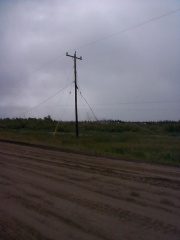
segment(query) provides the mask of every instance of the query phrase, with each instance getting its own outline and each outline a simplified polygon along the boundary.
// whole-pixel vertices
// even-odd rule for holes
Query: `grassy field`
[[[75,125],[73,122],[61,122],[55,135],[54,132],[57,125],[57,122],[47,118],[43,120],[31,119],[26,121],[22,120],[17,121],[17,119],[6,121],[6,125],[4,120],[0,120],[0,138],[40,144],[78,150],[87,151],[92,153],[101,154],[108,156],[115,156],[121,159],[134,159],[148,161],[165,163],[180,164],[180,122],[162,122],[154,123],[156,122],[144,123],[130,123],[115,121],[109,121],[97,123],[98,122],[83,122],[79,124],[80,135],[77,139],[74,133]]]

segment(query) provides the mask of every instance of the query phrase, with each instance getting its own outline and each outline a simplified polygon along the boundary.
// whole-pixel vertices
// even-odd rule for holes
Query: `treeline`
[[[0,119],[0,129],[17,129],[42,130],[53,130],[55,127],[58,121],[52,120],[50,116],[46,116],[48,117],[44,117],[44,119],[38,118],[15,118],[11,119],[9,118]]]
[[[79,122],[79,127],[81,132],[91,132],[96,131],[103,132],[118,133],[127,131],[136,132],[151,132],[158,133],[162,132],[175,133],[180,134],[180,121],[165,121],[151,122],[153,121],[147,122],[126,122],[118,120],[103,120],[96,122],[91,122],[87,121]],[[74,132],[75,126],[75,122],[59,122],[52,119],[50,115],[42,119],[40,118],[21,118],[9,119],[11,118],[0,119],[0,128],[1,130],[5,129],[20,130],[49,131],[54,132],[58,125],[57,132]]]

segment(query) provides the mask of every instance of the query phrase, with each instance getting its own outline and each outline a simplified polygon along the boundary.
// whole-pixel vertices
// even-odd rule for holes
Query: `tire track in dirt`
[[[28,199],[20,197],[21,196],[16,196],[14,195],[13,197],[17,199],[18,201],[19,202],[27,208],[37,212],[41,214],[42,215],[47,216],[51,216],[71,227],[79,230],[85,233],[91,234],[92,236],[96,236],[105,240],[111,240],[111,239],[106,237],[104,234],[99,231],[92,230],[88,228],[88,225],[86,228],[82,226],[83,225],[77,223],[73,221],[69,218],[67,218],[62,215],[60,215],[55,212],[48,209],[46,205],[42,204],[42,202],[39,204],[32,202]],[[12,195],[10,196],[12,197]]]
[[[19,219],[18,216],[10,216],[9,221],[5,216],[9,211],[0,207],[3,221],[0,229],[5,239],[12,239],[13,234],[9,228],[11,221],[19,221],[18,225],[14,224],[16,232],[23,218],[27,215],[32,222],[24,222],[24,233],[19,237],[23,240],[23,234],[29,234],[32,230],[33,236],[37,235],[37,239],[59,239],[56,234],[52,224],[49,225],[49,235],[47,236],[37,229],[47,217],[61,226],[67,226],[67,230],[65,233],[65,239],[72,239],[68,232],[74,233],[76,239],[80,239],[77,234],[85,234],[87,239],[144,239],[145,232],[148,240],[155,239],[161,240],[168,239],[175,240],[180,238],[180,228],[178,224],[180,220],[180,194],[179,190],[180,176],[180,171],[177,167],[160,166],[152,164],[139,164],[135,162],[129,162],[113,160],[109,160],[104,158],[52,151],[25,146],[4,143],[0,145],[0,197],[0,203],[12,205],[16,206],[24,212]],[[33,218],[37,224],[33,226]],[[8,230],[3,232],[6,226]],[[74,215],[70,214],[74,211]]]
[[[30,161],[46,164],[52,165],[58,167],[62,167],[74,170],[76,169],[84,172],[84,171],[89,173],[93,172],[94,173],[99,174],[110,177],[116,177],[114,176],[128,180],[154,185],[158,186],[171,188],[176,190],[180,188],[180,180],[172,179],[167,178],[169,177],[164,178],[160,177],[155,177],[143,176],[143,177],[138,174],[133,174],[130,172],[119,171],[107,168],[108,167],[103,167],[95,166],[93,167],[86,164],[77,165],[79,164],[73,162],[71,163],[56,162],[49,160],[42,159],[35,157],[28,157],[21,155],[17,155],[9,153],[5,153],[1,152],[1,154],[15,157],[20,158],[26,159]]]
[[[104,191],[97,189],[99,190],[96,190],[91,187],[87,187],[87,185],[84,187],[80,186],[80,184],[75,184],[74,182],[66,180],[64,180],[64,182],[78,186],[87,190],[95,192],[101,194],[105,196],[114,197],[122,201],[122,200],[125,201],[135,203],[138,205],[144,206],[147,207],[151,207],[164,210],[171,212],[174,212],[175,216],[176,214],[176,209],[177,207],[173,202],[166,199],[163,201],[159,201],[159,204],[145,201],[146,200],[141,197],[141,200],[137,201],[137,196],[136,198],[132,198],[132,196],[128,196],[124,197],[115,195],[115,196],[111,193],[106,192],[108,191]],[[56,181],[61,181],[62,183],[62,177],[61,179],[55,178],[50,177],[50,178],[55,180]],[[40,175],[44,177],[46,177],[48,176],[41,173],[37,173],[37,175]],[[169,205],[172,205],[171,209],[168,208]],[[132,195],[136,195],[136,191],[135,193],[134,191]],[[172,208],[173,206],[174,210]],[[42,170],[44,171],[43,168]],[[160,203],[162,202],[163,204]],[[31,168],[32,170],[32,167]]]
[[[43,171],[43,173],[40,172],[37,173],[37,175],[40,175],[46,177],[48,176],[44,174],[46,172],[50,173],[51,172],[49,168],[47,167],[43,167],[41,166],[41,171]],[[70,184],[74,184],[80,187],[84,187],[82,186],[81,185],[76,183],[76,184],[72,181],[68,180],[71,179],[71,176],[68,176],[68,179],[64,180],[65,183],[69,182]],[[40,168],[36,166],[37,167],[27,165],[27,166],[31,168],[31,170],[32,172],[32,169],[37,170],[39,170]],[[58,181],[62,181],[62,178],[60,179],[54,176],[53,178],[52,177],[48,177],[52,179],[53,179],[54,177],[54,180]],[[121,198],[121,196],[117,196],[117,194],[115,194],[113,195],[111,191],[111,193],[111,197],[120,198]],[[87,183],[86,182],[86,186],[85,188],[90,190],[93,191],[93,188],[89,188]],[[61,177],[62,176],[66,177],[66,173],[65,175],[62,171],[61,173]],[[132,198],[127,199],[126,197],[127,202],[129,199],[129,201],[133,201],[132,196],[130,197]],[[29,171],[26,169],[21,167],[24,171]],[[105,193],[103,194],[109,196],[110,194]],[[132,195],[134,194],[136,195],[135,191],[134,193],[133,191]],[[101,192],[96,190],[96,192],[100,193]],[[26,164],[23,163],[23,165],[26,165]],[[82,179],[83,181],[85,180],[83,179]],[[98,182],[100,182],[99,179]],[[79,182],[79,179],[78,180]],[[101,193],[102,195],[102,192]],[[146,205],[147,207],[147,204]],[[159,209],[159,206],[158,207]]]
[[[9,240],[9,239],[13,240],[18,239],[18,240],[25,239],[47,240],[51,240],[52,239],[48,238],[44,235],[38,231],[34,228],[28,225],[21,221],[17,218],[8,216],[7,218],[6,213],[1,210],[0,217],[0,239],[5,240]]]
[[[37,157],[39,156],[42,160],[42,155],[44,159],[45,158],[52,160],[60,160],[60,158],[65,157],[65,161],[70,163],[74,163],[74,160],[77,164],[79,161],[82,165],[83,164],[82,160],[79,160],[79,155],[77,154],[71,153],[71,152],[67,154],[63,152],[60,152],[48,151],[43,148],[44,149],[33,148],[33,152],[31,147],[26,147],[27,150],[20,153],[24,155],[18,155],[21,156],[31,155]],[[145,163],[145,169],[144,166],[143,168],[144,164],[143,162],[138,162],[122,161],[121,159],[121,167],[122,167],[121,171],[125,171],[126,173],[125,169],[129,169],[128,170],[132,169],[132,163],[133,165],[133,171],[130,171],[134,173],[137,171],[144,171],[146,168],[146,173],[148,172],[158,174],[169,175],[179,177],[179,171],[176,172],[174,168],[173,167],[173,171],[171,171],[171,167],[161,166],[161,168],[156,168],[156,165],[151,165],[150,163],[148,169],[147,167],[147,163]],[[89,164],[94,167],[97,165],[94,163],[98,163],[99,166],[99,160],[100,160],[104,161],[105,159],[104,157],[93,157],[91,153],[91,156],[84,156],[85,162],[87,166],[87,163],[91,163]],[[117,162],[118,161],[110,161],[106,159],[106,163],[107,165],[107,162],[112,170],[114,165],[116,170]],[[17,147],[12,147],[12,151],[15,155],[16,150],[18,150],[18,154],[20,149],[21,151],[21,146],[19,145],[15,145]],[[6,148],[1,146],[2,149],[6,150]],[[93,159],[93,163],[92,165],[92,161]],[[63,161],[62,158],[61,161]],[[98,161],[95,160],[98,159]],[[165,170],[169,169],[168,170],[168,171]]]
[[[41,166],[41,170],[43,170],[43,172],[47,172],[48,170],[48,173],[50,169],[42,167]],[[132,197],[130,198],[126,198],[127,201],[133,201]],[[67,181],[67,180],[65,181],[72,183],[70,184],[75,184],[71,181]],[[65,176],[65,174],[61,174],[63,173],[60,174]],[[33,168],[31,165],[31,170]],[[91,188],[90,188],[87,189],[92,190]],[[148,204],[144,204],[147,206],[148,206]],[[95,192],[99,192],[99,193],[101,192],[97,191]],[[56,180],[58,181],[57,177]],[[108,194],[104,194],[107,195],[108,197]],[[86,190],[87,188],[87,187],[86,185]],[[111,195],[112,197],[113,197],[113,195]],[[118,197],[116,196],[114,196],[114,197]],[[37,173],[40,174],[42,173]],[[70,176],[69,178],[71,178]],[[142,202],[141,204],[143,204]],[[42,175],[43,177],[43,174]]]
[[[82,165],[82,161],[80,160],[79,159],[78,155],[76,154],[69,153],[68,156],[65,152],[65,154],[62,152],[51,152],[44,150],[35,148],[35,150],[31,151],[32,149],[29,147],[27,147],[27,150],[22,152],[21,151],[22,156],[30,155],[31,154],[37,157],[40,156],[38,157],[42,158],[42,156],[52,160],[59,160],[60,157],[65,157],[66,162],[72,163],[75,159],[76,163],[80,162]],[[144,166],[143,168],[144,163],[140,162],[135,164],[133,162],[127,161],[121,161],[121,166],[123,167],[123,171],[126,169],[130,170],[131,168],[132,170],[132,164],[134,165],[133,172],[133,173],[137,171],[144,171]],[[173,168],[173,171],[169,171],[172,169],[169,167],[167,173],[165,169],[165,167],[162,171],[158,166],[158,168],[152,167],[149,163],[149,168],[147,169],[146,167],[146,173],[149,172],[151,173],[152,172],[160,174],[160,173],[168,175],[169,173],[178,177],[179,176],[179,172],[177,170],[177,173],[176,173]],[[87,163],[91,164],[91,166],[95,166],[95,161],[96,162],[97,162],[99,166],[99,160],[101,159],[102,161],[106,159],[105,158],[84,156],[86,164],[87,166]],[[109,161],[109,160],[105,162],[110,164],[107,165],[110,165],[112,169],[114,165],[116,167],[115,163],[118,161]],[[20,150],[20,146],[15,147],[17,148],[12,148],[12,151],[15,155],[16,150]],[[1,149],[6,150],[6,148],[2,148],[2,146],[1,145]],[[94,164],[92,164],[92,159],[94,160],[93,162]],[[95,160],[98,159],[98,161]],[[161,167],[162,169],[162,164]]]
[[[119,218],[120,218],[128,222],[132,221],[136,221],[137,222],[142,226],[142,225],[147,227],[148,228],[152,228],[157,230],[160,229],[164,231],[166,233],[170,232],[171,233],[175,233],[180,235],[180,231],[175,227],[171,225],[165,225],[163,222],[159,221],[140,215],[130,212],[130,211],[119,208],[111,207],[113,206],[106,204],[102,204],[104,203],[95,201],[97,202],[91,200],[79,198],[76,197],[72,194],[66,192],[62,192],[62,190],[60,193],[42,188],[42,187],[31,184],[35,189],[45,192],[48,194],[67,200],[82,206],[90,209],[91,210],[95,210],[103,214],[105,214],[109,216],[113,216]]]
[[[39,191],[44,192],[49,195],[54,196],[58,198],[67,200],[83,207],[88,208],[91,210],[100,212],[102,214],[119,218],[124,221],[128,222],[132,222],[136,221],[137,222],[142,226],[149,228],[152,228],[157,231],[160,229],[164,231],[164,233],[169,234],[173,233],[174,234],[180,234],[180,230],[179,232],[176,227],[174,227],[171,225],[165,225],[163,222],[155,220],[152,219],[141,215],[135,214],[129,211],[120,208],[116,208],[111,206],[107,204],[103,204],[100,202],[91,201],[87,199],[78,198],[76,197],[72,194],[65,192],[57,192],[50,190],[48,190],[35,184],[29,183],[35,189]],[[28,198],[27,199],[23,197],[16,195],[12,195],[12,193],[9,197],[15,199],[27,208],[36,211],[45,216],[52,216],[63,222],[68,225],[74,228],[76,228],[84,232],[87,232],[93,234],[98,237],[105,239],[110,239],[108,238],[107,238],[99,232],[90,231],[83,228],[79,224],[75,223],[69,219],[62,216],[57,215],[56,213],[46,209],[48,209],[47,204],[43,204],[48,202],[44,201],[41,201],[37,203],[33,202]],[[26,195],[33,195],[27,193],[25,190]],[[40,199],[40,198],[36,196],[36,199]]]

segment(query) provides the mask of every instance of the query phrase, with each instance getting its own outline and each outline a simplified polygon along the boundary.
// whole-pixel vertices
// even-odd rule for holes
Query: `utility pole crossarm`
[[[73,56],[68,54],[68,52],[66,52],[66,56],[67,56],[81,60],[82,60],[82,56],[78,57],[76,57],[76,51],[75,54]]]
[[[73,56],[68,54],[68,52],[66,52],[66,56],[71,57],[74,59],[74,76],[75,82],[74,80],[75,86],[75,110],[76,126],[76,134],[77,138],[79,136],[78,125],[78,118],[77,103],[77,78],[76,73],[77,75],[76,68],[76,59],[82,60],[82,57],[76,57],[76,50]]]

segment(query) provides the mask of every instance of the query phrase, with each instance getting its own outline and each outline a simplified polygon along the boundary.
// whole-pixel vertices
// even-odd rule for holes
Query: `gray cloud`
[[[85,1],[79,0],[60,1],[56,0],[47,1],[0,0],[0,51],[0,92],[1,96],[0,109],[0,117],[15,117],[21,115],[27,117],[42,117],[49,114],[54,118],[65,120],[74,120],[73,60],[65,56],[66,51],[73,55],[76,49],[78,56],[82,56],[83,60],[77,62],[78,74],[78,86],[82,93],[94,110],[98,118],[117,119],[131,121],[166,120],[180,120],[179,95],[180,83],[179,79],[180,73],[179,63],[180,59],[180,50],[179,46],[180,38],[179,24],[180,20],[180,11],[132,29],[132,27],[180,8],[179,1],[173,0],[144,1],[140,0]],[[94,119],[84,100],[79,95],[79,109],[80,119]],[[67,84],[67,88],[52,98],[35,108],[34,107],[59,90],[63,89]]]

